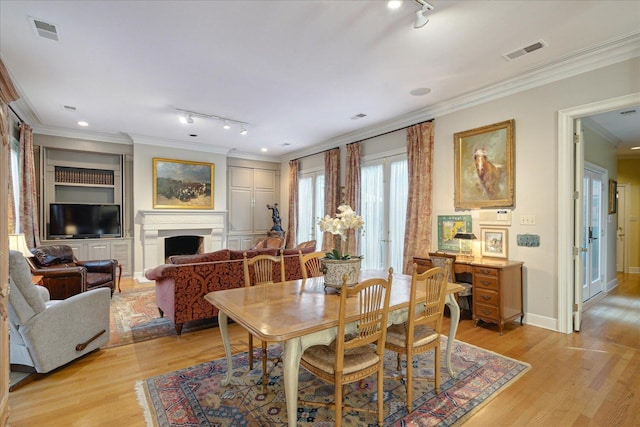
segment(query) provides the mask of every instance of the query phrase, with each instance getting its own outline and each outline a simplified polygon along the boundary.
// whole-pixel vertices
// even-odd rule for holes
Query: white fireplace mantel
[[[143,252],[143,272],[164,262],[164,238],[183,235],[195,235],[203,237],[203,248],[206,253],[221,249],[225,246],[226,234],[227,211],[139,211],[138,220],[141,225]]]

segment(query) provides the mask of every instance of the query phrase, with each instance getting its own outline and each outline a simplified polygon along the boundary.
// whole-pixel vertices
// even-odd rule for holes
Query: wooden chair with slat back
[[[302,278],[306,279],[310,277],[317,277],[322,276],[321,263],[320,259],[325,257],[327,255],[323,252],[314,252],[306,254],[303,254],[302,251],[299,251]]]
[[[388,279],[377,278],[365,280],[352,287],[346,287],[346,275],[341,289],[337,336],[335,341],[328,345],[315,345],[304,351],[300,363],[305,369],[327,382],[334,384],[335,404],[304,401],[306,405],[335,407],[335,426],[341,427],[343,409],[377,413],[378,426],[382,426],[384,417],[383,404],[383,376],[385,339],[393,271],[390,267]],[[377,373],[377,409],[344,406],[343,386],[358,381]],[[346,308],[348,299],[352,301],[358,301],[358,317],[354,325],[353,320],[346,321]]]
[[[434,377],[436,394],[440,391],[440,340],[447,284],[447,278],[453,262],[448,258],[445,268],[434,267],[421,274],[417,273],[415,264],[412,276],[410,299],[410,307],[416,308],[409,311],[408,320],[404,323],[390,326],[387,331],[387,337],[385,345],[387,349],[397,353],[398,371],[401,371],[401,354],[406,355],[406,371],[407,411],[412,412],[412,392],[413,370],[412,366],[413,356],[431,350],[435,351]],[[427,296],[424,303],[417,303],[423,292]]]
[[[471,283],[458,282],[456,279],[454,269],[452,268],[448,277],[449,282],[459,284],[465,289],[455,295],[456,297],[462,309],[472,312],[472,299],[473,287]],[[445,267],[445,263],[447,259],[451,259],[454,264],[457,256],[456,255],[439,252],[430,252],[429,257],[433,267]],[[460,304],[463,300],[466,304]]]
[[[284,259],[282,253],[278,256],[266,255],[258,255],[248,259],[246,251],[243,255],[244,269],[245,286],[252,286],[273,284],[275,277],[274,272],[277,264],[280,266],[280,280],[284,282],[285,278]],[[263,393],[267,394],[267,342],[262,341],[262,370],[263,376],[262,380],[263,384]],[[253,335],[249,332],[249,363],[250,369],[253,369]]]

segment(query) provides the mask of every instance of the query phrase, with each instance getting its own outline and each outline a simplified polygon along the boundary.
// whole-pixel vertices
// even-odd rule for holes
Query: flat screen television
[[[80,204],[50,203],[49,232],[49,239],[76,239],[91,238],[114,237],[121,237],[120,205],[110,204]]]

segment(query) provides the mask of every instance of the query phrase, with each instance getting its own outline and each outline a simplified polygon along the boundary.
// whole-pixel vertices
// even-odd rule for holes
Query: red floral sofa
[[[169,258],[170,263],[160,265],[145,272],[145,278],[155,281],[156,301],[161,317],[165,315],[174,322],[177,335],[181,334],[184,322],[213,318],[217,316],[218,309],[205,300],[204,296],[209,292],[245,286],[243,263],[243,253],[247,252],[248,258],[260,254],[279,255],[280,249],[268,249],[239,251],[224,249],[219,251],[201,254],[173,256]],[[298,253],[301,249],[284,249],[285,279],[290,280],[302,278],[301,270]],[[316,249],[312,247],[302,249],[303,253],[312,252]],[[280,280],[280,268],[275,271],[275,280]]]

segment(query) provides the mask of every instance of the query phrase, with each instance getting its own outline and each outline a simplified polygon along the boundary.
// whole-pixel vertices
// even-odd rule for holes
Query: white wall
[[[134,277],[138,278],[143,277],[143,257],[141,233],[138,211],[153,210],[153,158],[166,158],[170,159],[214,163],[214,211],[227,211],[227,157],[223,154],[210,153],[180,148],[174,148],[134,143],[133,158],[133,174],[134,196],[133,200],[134,222],[134,241],[133,245],[134,259]],[[170,211],[165,208],[161,211]],[[179,211],[186,211],[181,209]]]
[[[436,117],[435,122],[434,172],[433,181],[433,226],[436,230],[438,215],[469,212],[454,210],[454,182],[453,137],[454,133],[515,118],[515,206],[512,212],[512,225],[508,228],[509,258],[524,261],[524,303],[527,323],[551,329],[558,330],[558,286],[569,286],[565,283],[558,283],[558,188],[558,111],[640,91],[640,59],[636,58],[479,105]],[[516,235],[526,233],[540,235],[540,246],[535,248],[516,246]],[[373,151],[374,145],[379,150],[389,149],[382,141],[386,136],[365,140],[363,152]],[[536,225],[520,225],[520,215],[536,215]],[[474,232],[479,232],[477,212],[472,212]],[[286,202],[288,190],[283,182],[283,207]],[[283,162],[283,177],[288,172],[288,165]],[[433,239],[432,248],[437,248],[437,240]]]

